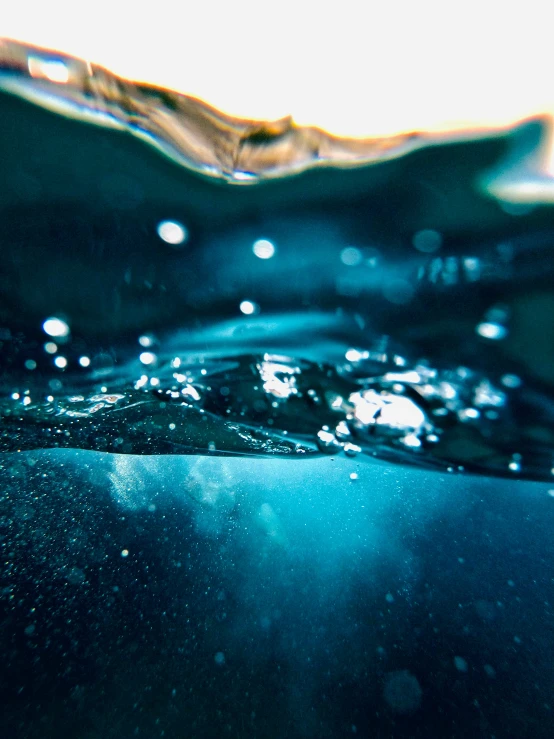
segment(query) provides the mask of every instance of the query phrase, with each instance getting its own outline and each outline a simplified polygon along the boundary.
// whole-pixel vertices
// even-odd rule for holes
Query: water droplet
[[[49,354],[54,354],[56,353],[58,349],[57,345],[53,342],[47,342],[44,346],[44,350]]]
[[[345,455],[350,457],[354,457],[358,455],[362,451],[361,447],[355,444],[347,442],[343,447]]]
[[[338,423],[335,429],[335,436],[339,439],[343,441],[351,437],[351,433],[345,420]]]
[[[91,361],[89,357],[87,356],[81,356],[79,359],[79,363],[82,367],[86,367],[90,366]]]
[[[24,365],[27,370],[32,370],[36,369],[37,365],[36,361],[29,359],[25,361]]]
[[[68,363],[66,358],[62,356],[57,356],[54,361],[54,363],[58,368],[62,369],[66,368]]]
[[[330,431],[321,428],[317,435],[317,445],[319,450],[324,453],[330,455],[339,453],[342,449],[342,445]]]

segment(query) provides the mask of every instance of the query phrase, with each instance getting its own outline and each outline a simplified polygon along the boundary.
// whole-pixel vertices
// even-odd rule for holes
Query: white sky
[[[277,118],[291,113],[298,123],[315,124],[344,135],[375,135],[411,129],[445,128],[504,123],[538,112],[554,110],[552,35],[554,7],[548,0],[490,0],[455,2],[428,0],[381,1],[361,0],[304,1],[202,0],[88,0],[20,0],[4,4],[0,19],[0,35],[60,50],[98,63],[123,76],[159,84],[197,96],[234,115],[259,118]]]

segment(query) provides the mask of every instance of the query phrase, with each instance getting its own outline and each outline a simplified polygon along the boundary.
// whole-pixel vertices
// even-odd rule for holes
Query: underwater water
[[[128,83],[82,61],[4,41],[0,46],[0,619],[0,735],[7,737],[467,737],[552,737],[554,554],[554,211],[548,201],[549,179],[537,169],[549,122],[539,117],[505,130],[438,138],[417,134],[388,140],[346,141],[284,121],[265,124],[235,121],[186,96]]]

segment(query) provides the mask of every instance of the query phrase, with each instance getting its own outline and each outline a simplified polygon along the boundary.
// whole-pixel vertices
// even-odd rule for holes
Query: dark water
[[[553,209],[540,203],[514,204],[497,200],[486,186],[502,175],[522,178],[545,133],[540,119],[478,140],[424,147],[397,159],[348,170],[332,166],[242,187],[198,175],[124,132],[61,117],[5,92],[0,94],[0,546],[1,737],[468,737],[550,737],[553,733],[554,315]]]

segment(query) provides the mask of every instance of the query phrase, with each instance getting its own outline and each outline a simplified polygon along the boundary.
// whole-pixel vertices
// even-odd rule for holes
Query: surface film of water
[[[55,53],[3,41],[0,51],[0,507],[3,737],[156,737],[515,736],[552,737],[554,450],[554,222],[548,178],[532,166],[545,141],[547,121],[537,118],[505,130],[459,138],[413,135],[386,141],[348,142],[284,121],[256,125],[234,121],[187,97],[124,82],[103,70]]]

